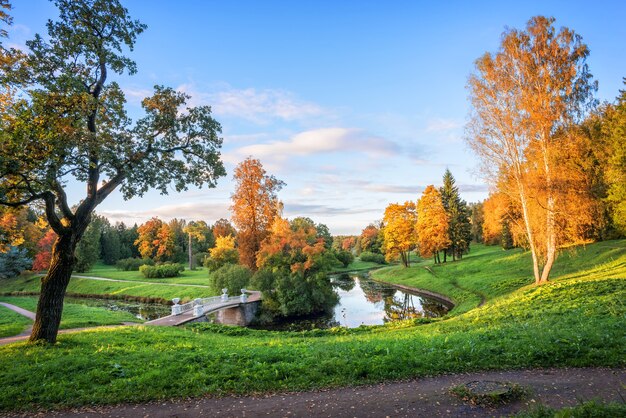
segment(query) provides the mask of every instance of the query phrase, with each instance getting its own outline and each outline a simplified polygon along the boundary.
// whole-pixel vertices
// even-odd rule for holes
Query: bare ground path
[[[448,375],[358,387],[296,393],[275,394],[264,396],[255,396],[191,399],[75,409],[62,411],[9,415],[5,416],[88,418],[103,417],[185,418],[190,417],[399,417],[477,417],[508,416],[537,404],[558,408],[575,405],[580,402],[596,399],[607,401],[626,402],[626,369],[586,368],[576,369],[554,368],[510,371],[496,371]],[[449,387],[477,380],[493,380],[514,382],[531,389],[531,395],[523,400],[495,408],[486,408],[469,405],[449,394]]]

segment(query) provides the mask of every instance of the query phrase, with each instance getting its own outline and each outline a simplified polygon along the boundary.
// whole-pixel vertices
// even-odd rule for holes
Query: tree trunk
[[[192,247],[192,236],[190,232],[188,235],[188,252],[189,266],[189,270],[194,270],[193,262]]]
[[[528,206],[525,188],[522,182],[521,175],[521,170],[518,169],[516,180],[518,188],[518,192],[520,197],[520,202],[522,209],[522,213],[525,226],[533,263],[533,271],[535,283],[539,285],[540,281],[539,264],[534,241],[534,234],[530,222],[530,216],[528,210]]]
[[[75,261],[74,253],[77,242],[76,237],[72,234],[67,234],[57,238],[53,248],[50,267],[46,276],[42,278],[41,291],[37,307],[36,316],[29,342],[34,342],[44,340],[51,344],[56,342],[57,335],[62,314],[64,297],[73,269]]]
[[[548,282],[550,272],[556,256],[555,205],[555,199],[553,193],[553,185],[551,175],[551,169],[548,156],[548,150],[544,145],[543,149],[544,163],[544,169],[546,173],[547,205],[546,212],[546,261],[543,267],[539,285]]]

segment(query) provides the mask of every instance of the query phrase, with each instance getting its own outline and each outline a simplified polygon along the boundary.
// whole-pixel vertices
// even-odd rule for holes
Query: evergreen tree
[[[31,267],[32,265],[32,260],[27,255],[27,249],[20,249],[12,245],[6,252],[0,252],[0,278],[4,279],[18,276],[23,271]]]
[[[462,258],[463,254],[466,254],[469,250],[472,232],[472,228],[470,220],[470,211],[465,201],[461,199],[458,189],[455,185],[455,180],[449,169],[446,170],[443,177],[443,185],[440,189],[442,202],[449,219],[448,230],[448,234],[451,242],[449,247],[444,252],[444,263],[448,255],[452,255],[453,259]]]
[[[107,223],[103,228],[100,241],[101,247],[101,257],[104,263],[108,265],[114,265],[118,260],[122,258],[122,253],[121,242],[118,230]]]

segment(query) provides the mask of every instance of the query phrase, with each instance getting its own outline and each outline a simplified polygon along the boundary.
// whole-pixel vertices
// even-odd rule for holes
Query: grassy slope
[[[433,291],[452,297],[456,303],[455,309],[450,314],[455,315],[466,312],[479,304],[482,299],[489,301],[511,292],[516,289],[533,283],[530,254],[519,249],[504,251],[500,247],[474,245],[470,254],[461,261],[451,262],[436,267],[430,259],[415,263],[409,268],[394,266],[374,271],[372,275],[375,279]],[[598,243],[564,252],[559,258],[551,273],[551,280],[556,281],[578,277],[601,277],[626,278],[626,240],[617,240]]]
[[[24,331],[32,322],[31,320],[3,306],[0,306],[0,338],[17,335]],[[0,301],[12,303],[7,300],[0,299]]]
[[[153,283],[147,284],[141,283],[102,281],[73,277],[71,280],[67,290],[68,294],[85,295],[102,295],[105,297],[109,295],[116,297],[131,296],[138,297],[161,298],[166,300],[170,300],[175,297],[179,297],[184,301],[199,297],[213,296],[209,289],[189,286],[170,286],[158,283]],[[26,292],[35,293],[39,292],[40,286],[40,279],[36,276],[23,276],[13,279],[0,280],[0,292],[4,293],[19,292]]]
[[[183,329],[150,327],[93,330],[59,337],[59,344],[53,347],[35,347],[17,344],[0,348],[0,409],[10,409],[105,403],[212,394],[305,389],[365,383],[449,372],[529,367],[568,366],[626,366],[626,360],[626,246],[624,241],[592,245],[578,252],[578,258],[562,259],[557,269],[555,282],[541,287],[527,286],[513,290],[529,280],[521,269],[525,255],[518,252],[497,253],[488,248],[473,252],[464,262],[438,268],[437,278],[447,277],[448,268],[457,274],[466,262],[469,271],[483,264],[488,274],[469,273],[471,280],[456,275],[458,283],[471,290],[451,296],[470,300],[474,292],[483,292],[488,300],[484,306],[434,323],[418,326],[410,322],[379,327],[286,333],[214,326]],[[499,273],[493,264],[504,258],[499,268],[509,270]],[[442,291],[443,285],[437,281],[437,290]]]
[[[65,303],[61,320],[60,329],[65,329],[89,327],[104,325],[115,325],[124,322],[143,322],[130,313],[122,311],[111,311],[104,308],[96,307],[91,307],[79,304]],[[0,297],[0,302],[10,303],[32,312],[36,311],[37,302],[37,298],[31,297]],[[20,334],[18,332],[11,335]],[[32,322],[27,319],[28,323]]]

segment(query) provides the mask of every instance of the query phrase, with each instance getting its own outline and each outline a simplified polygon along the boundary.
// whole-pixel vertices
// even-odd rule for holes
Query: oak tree
[[[48,37],[37,35],[27,43],[29,51],[22,65],[3,66],[0,77],[19,87],[22,95],[1,109],[0,188],[0,205],[19,206],[38,201],[44,204],[48,223],[58,236],[53,246],[50,269],[43,279],[31,341],[44,340],[55,343],[63,306],[63,300],[75,262],[75,248],[85,232],[94,209],[117,188],[126,199],[142,195],[152,188],[166,194],[171,183],[178,192],[190,185],[215,187],[217,178],[226,174],[217,152],[221,146],[220,125],[212,118],[209,106],[185,107],[188,95],[157,85],[153,95],[144,99],[142,105],[146,115],[133,123],[125,113],[125,94],[117,83],[109,81],[109,74],[137,73],[136,64],[124,53],[133,49],[137,37],[147,26],[130,17],[118,0],[55,0],[59,13],[59,20],[47,23]],[[74,209],[67,198],[66,187],[69,181],[83,183],[85,194]]]

